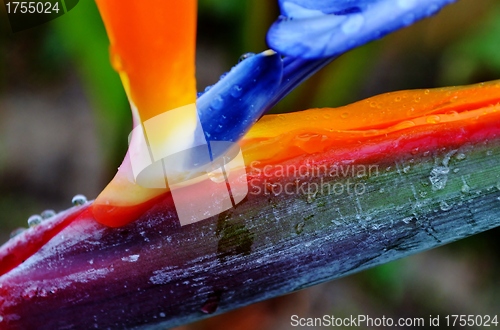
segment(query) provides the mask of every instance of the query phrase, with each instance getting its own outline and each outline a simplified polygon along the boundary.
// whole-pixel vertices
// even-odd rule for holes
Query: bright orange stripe
[[[248,133],[240,143],[242,147],[246,162],[259,161],[263,164],[277,163],[300,155],[319,153],[331,148],[341,148],[353,141],[365,143],[376,138],[400,131],[402,136],[408,128],[424,126],[429,133],[439,134],[439,124],[457,122],[465,124],[485,115],[500,112],[500,80],[469,86],[422,90],[401,91],[379,95],[344,107],[336,108],[313,109],[284,115],[272,115],[263,117]]]

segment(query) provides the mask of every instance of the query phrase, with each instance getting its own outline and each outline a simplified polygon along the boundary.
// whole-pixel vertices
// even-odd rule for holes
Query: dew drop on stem
[[[13,230],[10,235],[10,238],[13,238],[19,235],[25,231],[26,231],[26,228],[18,228],[14,230]]]
[[[48,209],[50,210],[45,210],[41,213],[41,217],[45,220],[46,219],[48,219],[56,215],[56,212],[53,210]]]
[[[84,195],[80,194],[76,195],[75,195],[72,200],[72,204],[76,206],[82,205],[86,203],[87,203],[87,199]]]
[[[29,217],[27,222],[29,227],[34,227],[40,224],[42,221],[43,220],[41,216],[39,215],[33,215]]]

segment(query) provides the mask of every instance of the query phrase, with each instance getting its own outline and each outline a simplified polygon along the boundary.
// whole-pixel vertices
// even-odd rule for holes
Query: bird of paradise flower
[[[400,19],[381,26],[367,19],[368,33],[364,28],[366,16],[387,11],[385,1],[332,2],[330,7],[296,0],[280,2],[283,16],[270,31],[269,43],[282,54],[290,54],[282,60],[276,52],[266,52],[245,60],[198,100],[197,108],[204,134],[235,142],[252,126],[240,143],[247,165],[250,194],[238,207],[195,225],[183,227],[176,220],[172,197],[166,190],[150,190],[135,184],[126,175],[130,168],[124,163],[114,180],[96,201],[64,212],[7,243],[1,251],[3,276],[1,285],[3,321],[7,325],[44,323],[48,326],[133,326],[156,323],[173,325],[199,317],[198,312],[212,313],[287,292],[380,263],[415,251],[442,244],[461,236],[460,232],[449,232],[450,216],[435,215],[429,221],[430,201],[409,205],[406,194],[412,194],[413,183],[400,178],[409,163],[419,181],[426,172],[428,188],[438,202],[454,203],[458,196],[445,188],[452,184],[451,166],[466,152],[469,160],[484,151],[497,152],[499,83],[495,82],[469,87],[394,93],[370,99],[342,109],[314,110],[295,114],[265,117],[252,127],[262,114],[299,82],[346,49],[292,44],[293,40],[310,41],[303,36],[280,40],[290,35],[317,32],[316,23],[327,31],[339,29],[346,35],[360,35],[351,43],[341,43],[353,47],[434,12],[449,1],[435,2],[398,1]],[[140,122],[171,109],[194,102],[192,63],[193,44],[187,45],[178,61],[187,63],[178,76],[171,73],[163,84],[157,83],[167,75],[155,65],[154,57],[145,58],[137,44],[125,44],[129,50],[114,49],[118,56],[129,53],[150,70],[134,70],[124,57],[118,61],[123,80]],[[498,212],[495,193],[484,194],[483,208],[472,210],[457,203],[452,212],[472,211],[469,233],[477,232],[498,224],[490,219]],[[128,16],[106,9],[113,2],[99,2],[108,27],[113,48],[120,43],[120,36],[133,39],[128,21],[119,21]],[[234,94],[236,85],[241,88],[242,111],[226,125],[222,117],[234,113],[223,111],[219,97]],[[194,2],[186,2],[175,9],[187,9],[179,24],[186,24],[185,34],[192,32]],[[395,212],[380,207],[376,192],[383,191],[401,208]],[[60,305],[63,300],[68,304],[57,319],[51,319],[45,311]],[[163,97],[148,86],[167,86],[175,96]],[[85,308],[94,315],[94,320],[74,320]],[[384,167],[384,173],[363,171],[368,164]],[[104,289],[89,297],[85,296],[87,285]],[[298,268],[291,262],[300,257],[311,261]],[[348,188],[350,183],[353,190],[349,195],[337,194],[339,187]],[[276,272],[285,277],[262,277],[261,271]],[[361,184],[372,193],[356,192],[356,184]],[[189,43],[189,37],[175,34],[181,42]],[[97,224],[93,219],[118,228],[113,229]],[[494,173],[497,165],[493,164],[485,173]],[[128,303],[131,312],[120,312]],[[86,308],[78,302],[92,301]],[[247,80],[250,73],[256,73],[257,77]],[[371,109],[386,109],[381,114]],[[114,300],[108,292],[121,298]],[[267,70],[256,70],[265,64]],[[176,78],[187,78],[185,84]],[[140,16],[140,7],[133,13]],[[452,210],[442,206],[443,212]]]

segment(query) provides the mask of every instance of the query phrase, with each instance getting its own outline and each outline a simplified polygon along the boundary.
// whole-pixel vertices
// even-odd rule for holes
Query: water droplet
[[[487,156],[490,156],[494,153],[490,150],[488,150],[486,153]]]
[[[26,228],[18,228],[14,230],[13,230],[10,235],[10,238],[13,238],[19,235],[25,231],[26,231]]]
[[[344,119],[346,119],[348,116],[349,115],[348,112],[344,112],[341,114],[341,118]]]
[[[219,80],[221,80],[225,78],[227,76],[228,72],[226,72],[222,74],[219,78]]]
[[[429,88],[428,90],[427,88],[424,92],[425,95],[428,95],[430,92]]]
[[[341,28],[344,33],[348,35],[354,34],[355,33],[359,31],[363,25],[365,20],[363,16],[360,14],[353,14],[355,15],[350,15],[348,19],[343,23]]]
[[[38,289],[36,287],[32,286],[31,286],[27,288],[26,288],[22,294],[21,295],[25,300],[29,300],[35,297],[37,294]]]
[[[440,204],[440,209],[443,211],[448,211],[452,209],[453,208],[453,204],[449,204],[445,201],[441,201]]]
[[[404,167],[403,170],[404,173],[408,173],[409,172],[411,168],[410,165],[408,165]]]
[[[313,203],[315,199],[316,195],[316,193],[309,193],[308,195],[307,193],[307,198],[306,202],[309,204]]]
[[[204,92],[208,92],[212,87],[213,86],[207,86],[204,90]]]
[[[225,181],[225,177],[223,171],[220,169],[222,168],[217,168],[211,171],[207,174],[211,181],[212,181],[216,183],[221,183]]]
[[[33,215],[29,217],[27,222],[29,227],[33,227],[39,225],[42,221],[43,220],[41,216],[39,215]]]
[[[251,57],[255,56],[255,53],[249,52],[247,53],[245,53],[240,56],[238,62],[241,62]]]
[[[453,173],[457,173],[461,170],[459,168],[455,168],[453,171]]]
[[[236,85],[232,87],[231,92],[230,92],[232,97],[237,98],[241,96],[242,94],[242,90],[241,86],[237,85]]]
[[[38,293],[37,296],[40,297],[44,298],[48,296],[48,292],[44,289],[40,289],[39,291],[38,289]]]
[[[379,193],[384,193],[385,191],[385,189],[384,188],[380,188],[379,191]]]
[[[412,149],[411,153],[413,154],[411,155],[416,155],[418,153],[419,149],[417,146],[416,148]]]
[[[464,193],[469,193],[470,191],[470,186],[465,182],[463,182],[463,184],[461,188],[461,191]]]
[[[223,98],[219,95],[215,97],[210,104],[211,107],[215,110],[219,110],[223,108],[224,102]]]
[[[433,190],[441,190],[445,188],[447,182],[448,176],[449,171],[450,171],[448,167],[440,166],[434,167],[431,171],[429,178],[432,185]]]
[[[395,102],[399,102],[403,99],[399,96],[395,98],[394,100]]]
[[[401,220],[406,224],[409,224],[413,219],[413,217],[407,217]]]
[[[458,153],[456,156],[457,160],[464,160],[466,157],[467,156],[463,153]]]
[[[41,217],[45,220],[46,219],[48,219],[56,215],[56,212],[53,210],[48,209],[50,210],[45,210],[41,213]]]
[[[82,205],[86,203],[87,203],[87,199],[84,195],[80,194],[76,195],[75,195],[72,200],[72,204],[76,206]]]
[[[0,315],[0,323],[3,322],[3,316]]]
[[[430,151],[426,151],[423,153],[423,157],[424,156],[426,157],[430,155]]]
[[[376,108],[377,107],[377,103],[372,101],[371,103],[370,101],[370,107],[372,108]]]
[[[160,312],[159,315],[161,318],[165,318],[166,316],[167,315],[163,312]]]
[[[429,123],[432,124],[436,124],[440,122],[441,120],[440,116],[436,115],[430,115],[432,116],[428,116],[426,120],[428,124]]]
[[[297,224],[295,228],[297,234],[301,234],[303,231],[305,224],[304,222],[301,222]]]

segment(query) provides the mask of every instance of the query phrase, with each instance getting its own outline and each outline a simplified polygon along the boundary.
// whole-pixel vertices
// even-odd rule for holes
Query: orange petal
[[[171,110],[180,108],[196,102],[195,55],[197,2],[193,0],[174,1],[168,0],[150,0],[146,1],[126,0],[96,0],[111,42],[110,51],[112,64],[119,73],[132,106],[135,125],[141,125],[147,120]],[[144,188],[135,183],[128,158],[130,151],[115,177],[95,200],[92,211],[98,221],[109,226],[121,226],[131,221],[152,205],[148,202],[169,189]],[[175,128],[179,129],[180,122],[169,122],[164,131],[171,135]],[[192,112],[185,117],[186,122],[192,122]],[[123,211],[133,205],[134,211]]]

